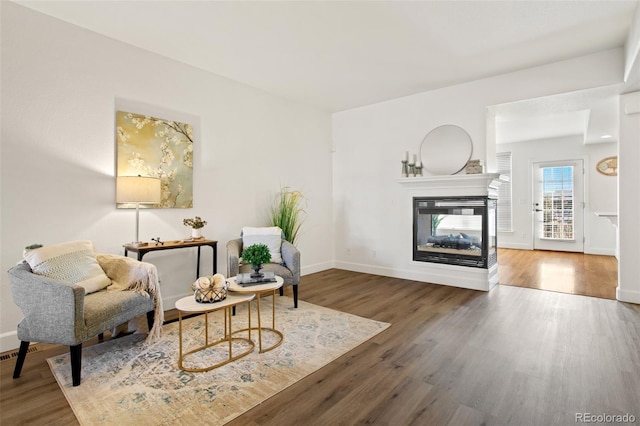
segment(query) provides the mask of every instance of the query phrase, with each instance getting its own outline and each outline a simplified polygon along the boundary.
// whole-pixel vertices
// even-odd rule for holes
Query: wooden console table
[[[199,240],[187,241],[177,240],[179,241],[168,241],[163,244],[150,243],[144,246],[136,246],[132,244],[124,244],[124,255],[127,256],[129,251],[137,253],[137,260],[141,261],[143,257],[146,253],[163,250],[181,249],[182,248],[197,247],[197,255],[196,280],[200,275],[199,271],[200,269],[201,247],[204,246],[210,246],[213,250],[213,274],[217,274],[217,240],[200,239]]]

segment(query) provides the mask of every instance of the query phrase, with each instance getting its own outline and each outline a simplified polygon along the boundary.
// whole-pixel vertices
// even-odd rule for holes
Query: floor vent
[[[18,355],[18,349],[15,350],[10,352],[7,352],[0,354],[0,361],[4,361],[16,358]],[[35,345],[30,345],[27,352],[30,353],[38,351],[38,347]]]

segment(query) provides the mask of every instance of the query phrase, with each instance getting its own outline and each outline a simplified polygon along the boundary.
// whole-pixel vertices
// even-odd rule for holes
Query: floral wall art
[[[161,204],[148,207],[165,208],[191,208],[193,204],[193,130],[192,125],[185,123],[122,111],[116,111],[117,166],[117,176],[148,176],[161,178]],[[131,207],[126,204],[117,204],[120,208]]]

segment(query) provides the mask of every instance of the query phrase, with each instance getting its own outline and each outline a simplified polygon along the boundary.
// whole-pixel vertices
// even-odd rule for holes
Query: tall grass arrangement
[[[437,236],[437,230],[443,218],[443,216],[439,214],[433,214],[432,216],[431,214],[432,223],[432,227],[431,232],[433,236]]]
[[[273,226],[278,226],[283,230],[286,240],[295,245],[299,230],[304,220],[302,216],[305,212],[301,205],[301,203],[304,198],[303,194],[296,190],[292,190],[284,186],[276,196],[271,211],[271,222]]]

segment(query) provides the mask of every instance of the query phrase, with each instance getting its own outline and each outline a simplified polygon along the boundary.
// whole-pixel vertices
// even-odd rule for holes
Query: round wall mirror
[[[455,174],[464,169],[472,154],[473,146],[471,138],[467,132],[459,126],[453,125],[442,125],[432,130],[426,135],[421,144],[420,151],[420,158],[423,164],[425,170],[435,175],[450,175]]]
[[[617,176],[617,156],[613,156],[611,157],[607,157],[599,161],[596,166],[597,171],[605,175],[610,176]]]

